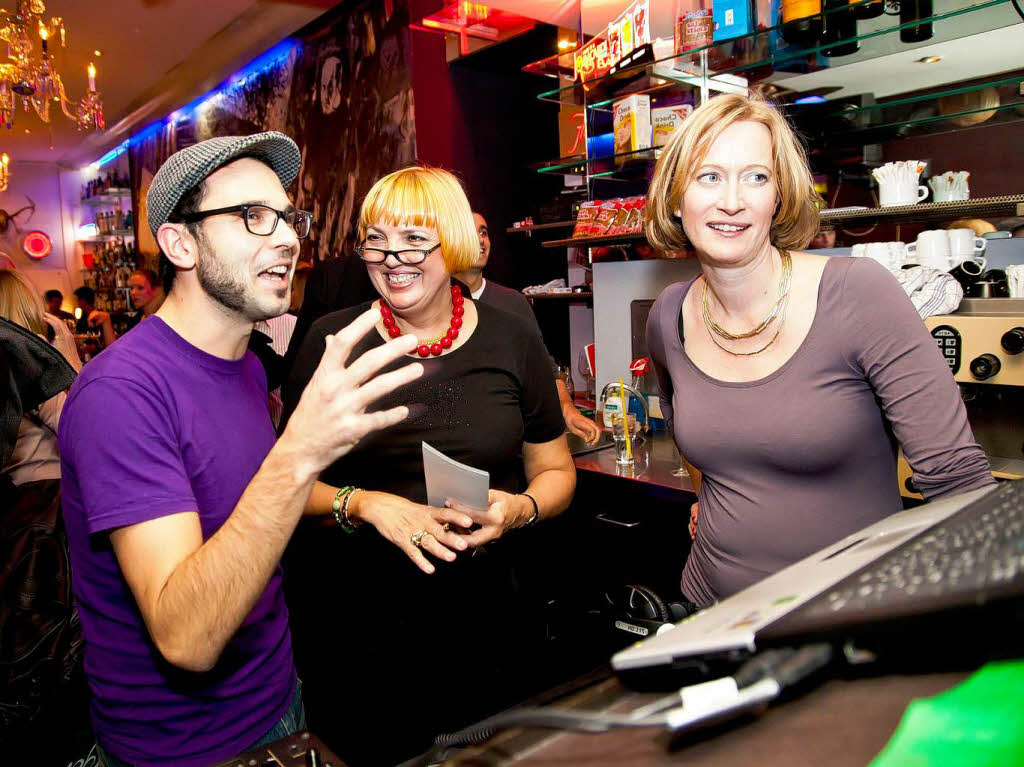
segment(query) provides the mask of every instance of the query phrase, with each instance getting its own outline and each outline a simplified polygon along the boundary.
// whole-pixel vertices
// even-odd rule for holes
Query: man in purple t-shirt
[[[315,478],[369,432],[398,422],[408,413],[405,407],[367,414],[368,404],[423,373],[418,362],[376,379],[371,375],[413,349],[416,341],[407,335],[345,366],[353,346],[377,321],[371,311],[328,340],[324,358],[277,444],[268,412],[265,375],[246,345],[254,323],[286,312],[300,239],[310,231],[310,214],[294,209],[285,190],[300,167],[300,152],[288,136],[273,133],[211,139],[174,154],[157,173],[148,195],[148,222],[161,248],[161,269],[173,282],[166,300],[154,317],[117,342],[84,369],[68,395],[60,425],[64,504],[78,606],[86,642],[85,665],[101,765],[207,765],[301,727],[303,712],[294,669],[278,560],[302,513],[330,513],[335,494]]]

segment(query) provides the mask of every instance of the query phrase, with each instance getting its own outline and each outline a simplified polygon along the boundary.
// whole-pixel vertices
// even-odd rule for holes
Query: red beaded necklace
[[[458,337],[460,329],[463,323],[462,317],[464,313],[464,300],[459,285],[452,285],[451,290],[453,306],[449,329],[443,336],[423,342],[417,347],[416,352],[422,359],[431,355],[440,356],[443,351],[451,347],[454,340]],[[380,298],[380,311],[384,326],[387,330],[390,337],[395,338],[402,334],[394,317],[391,309],[383,298]]]

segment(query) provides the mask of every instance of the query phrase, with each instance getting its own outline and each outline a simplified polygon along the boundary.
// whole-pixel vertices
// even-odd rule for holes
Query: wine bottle
[[[782,0],[781,7],[782,24],[782,36],[789,44],[812,46],[817,44],[821,36],[821,13],[822,9],[821,0]]]
[[[933,15],[933,0],[900,0],[900,21],[901,25],[928,19]],[[933,37],[933,26],[930,20],[924,23],[913,24],[900,30],[900,38],[903,43],[920,42],[928,40]]]
[[[851,0],[856,18],[862,20],[880,17],[884,12],[884,0],[868,0],[861,2],[857,0]]]
[[[823,52],[826,56],[833,57],[848,55],[855,53],[859,50],[859,43],[856,39],[857,29],[854,10],[850,8],[848,0],[825,0],[825,8],[826,12],[823,16],[823,42],[828,46],[823,48]]]

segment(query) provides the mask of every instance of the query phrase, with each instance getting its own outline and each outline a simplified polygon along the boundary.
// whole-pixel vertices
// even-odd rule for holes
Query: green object
[[[936,696],[914,700],[908,706],[896,731],[886,746],[871,763],[871,767],[960,767],[1012,767],[1024,765],[1024,661],[991,662],[962,683]]]
[[[332,512],[337,525],[341,527],[344,532],[349,533],[354,532],[354,528],[348,523],[347,512],[347,501],[349,496],[354,489],[352,486],[346,486],[338,490],[332,504]],[[343,511],[343,500],[345,501],[344,507]]]

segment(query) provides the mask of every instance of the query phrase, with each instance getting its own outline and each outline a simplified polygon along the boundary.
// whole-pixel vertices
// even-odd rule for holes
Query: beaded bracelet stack
[[[338,491],[332,504],[332,512],[335,520],[345,533],[351,533],[355,531],[355,527],[348,515],[348,510],[351,499],[360,489],[352,486],[345,486]]]

